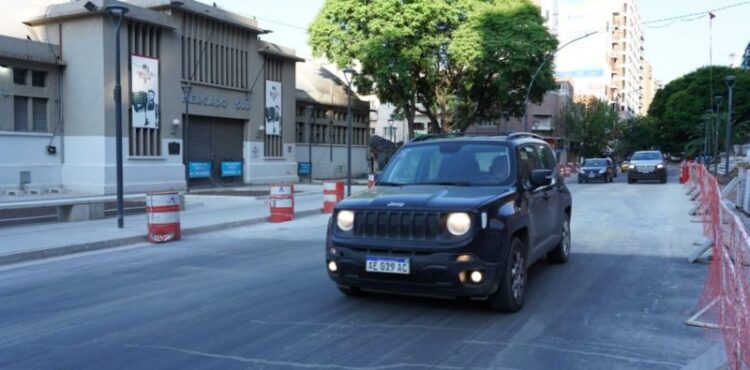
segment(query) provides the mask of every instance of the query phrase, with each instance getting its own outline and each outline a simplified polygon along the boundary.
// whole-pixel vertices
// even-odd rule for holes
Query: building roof
[[[297,100],[320,104],[336,106],[347,106],[348,102],[348,98],[346,90],[346,83],[335,74],[327,68],[313,62],[307,61],[308,62],[296,64],[296,76]],[[355,93],[352,97],[352,108],[360,110],[369,110],[369,103],[360,100]]]
[[[177,28],[176,20],[165,14],[139,6],[140,1],[125,2],[114,0],[89,0],[87,1],[77,1],[55,4],[49,6],[45,8],[44,13],[23,22],[25,24],[31,26],[35,26],[58,22],[78,18],[106,15],[108,6],[121,6],[129,9],[124,18],[131,20],[164,28],[173,29]],[[85,6],[90,3],[96,7],[89,11]]]
[[[129,0],[130,3],[136,4],[141,7],[161,10],[167,8],[178,9],[182,11],[191,13],[242,28],[261,34],[270,33],[271,31],[259,27],[257,20],[253,17],[245,16],[222,9],[216,5],[212,6],[193,0]]]
[[[285,47],[272,43],[260,40],[258,49],[258,53],[270,55],[293,60],[299,62],[304,62],[305,59],[297,56],[295,50],[290,48]]]
[[[30,61],[48,64],[64,65],[59,59],[60,51],[57,45],[0,35],[0,58],[15,59],[25,61]]]

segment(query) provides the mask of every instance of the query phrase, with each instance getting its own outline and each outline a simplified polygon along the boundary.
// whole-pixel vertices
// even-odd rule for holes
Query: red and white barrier
[[[375,180],[375,175],[373,174],[369,174],[368,177],[368,188],[372,188],[374,186]]]
[[[179,215],[180,205],[180,195],[175,192],[165,192],[163,193],[153,193],[147,194],[146,201],[147,225],[147,237],[148,241],[156,243],[172,241],[181,239],[181,228]]]
[[[701,301],[702,309],[688,320],[688,324],[709,328],[719,329],[726,348],[727,364],[730,369],[750,369],[750,286],[747,267],[750,263],[750,239],[741,220],[722,200],[721,190],[715,177],[701,164],[690,164],[688,185],[699,191],[696,198],[699,203],[699,215],[703,222],[703,234],[710,241],[706,246],[712,250],[712,255]],[[708,322],[699,321],[698,317],[706,317]],[[693,257],[704,253],[700,249]]]
[[[293,220],[294,216],[294,185],[274,185],[270,187],[270,213],[269,222],[276,223],[284,222]]]
[[[324,196],[323,213],[332,213],[334,208],[336,204],[344,198],[344,181],[337,181],[335,182],[324,182],[324,188],[323,190]]]

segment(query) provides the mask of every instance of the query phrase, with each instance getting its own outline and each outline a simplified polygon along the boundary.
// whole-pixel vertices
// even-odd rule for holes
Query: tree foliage
[[[621,136],[617,141],[618,144],[615,149],[620,158],[624,158],[631,155],[633,152],[641,150],[658,149],[660,145],[658,139],[658,133],[656,125],[653,119],[642,116],[638,116],[619,123]]]
[[[327,0],[309,29],[310,43],[315,55],[324,56],[341,67],[356,63],[360,72],[354,79],[359,92],[377,94],[381,101],[393,104],[404,113],[411,129],[416,111],[430,118],[432,131],[449,131],[462,128],[471,123],[498,118],[503,110],[518,116],[522,115],[524,94],[534,71],[557,46],[557,40],[545,29],[539,9],[528,0]],[[531,94],[532,101],[539,102],[547,90],[553,87],[552,66],[548,65],[539,75]]]
[[[607,153],[610,148],[611,143],[621,135],[620,121],[617,112],[613,111],[607,102],[597,99],[592,99],[586,102],[575,102],[567,105],[562,109],[560,119],[566,135],[571,143],[571,146],[577,148],[576,152],[583,157],[597,157]]]
[[[655,139],[659,143],[662,150],[666,152],[675,152],[694,151],[694,143],[699,142],[705,133],[706,111],[713,109],[713,98],[711,94],[712,86],[714,95],[720,95],[724,97],[720,110],[723,114],[727,112],[728,90],[723,78],[728,75],[736,75],[737,79],[733,91],[733,137],[734,143],[747,141],[750,137],[750,72],[722,66],[714,66],[701,68],[672,81],[656,93],[649,109],[648,115],[654,122],[656,129]],[[723,145],[724,141],[723,136],[720,141]]]

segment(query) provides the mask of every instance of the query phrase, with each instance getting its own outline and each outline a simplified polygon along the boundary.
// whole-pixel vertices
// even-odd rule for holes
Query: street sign
[[[237,177],[242,176],[242,161],[221,161],[221,177]]]
[[[298,176],[310,176],[311,174],[311,162],[298,162]]]
[[[212,163],[209,161],[190,161],[188,164],[188,172],[189,178],[210,178],[212,170]]]

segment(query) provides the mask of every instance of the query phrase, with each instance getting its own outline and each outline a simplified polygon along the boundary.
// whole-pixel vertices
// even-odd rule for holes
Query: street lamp
[[[189,102],[191,98],[192,86],[188,84],[181,87],[183,93],[185,114],[183,128],[183,160],[185,168],[185,172],[186,190],[189,190],[189,158],[188,154],[189,134],[189,125],[190,121],[189,106]]]
[[[718,174],[718,162],[719,151],[720,113],[720,109],[723,98],[722,94],[714,96],[715,113],[714,138],[713,136],[714,144],[714,156],[715,160],[714,167],[714,173]]]
[[[120,56],[120,30],[124,15],[128,12],[128,8],[121,6],[107,6],[106,9],[111,21],[114,26],[115,48],[115,84],[114,91],[116,138],[116,174],[117,208],[117,222],[118,228],[124,228],[123,171],[123,153],[122,143],[123,139],[122,124],[122,110]]]
[[[713,110],[710,109],[705,112],[703,120],[704,126],[704,140],[702,153],[703,157],[701,162],[706,166],[707,161],[710,151],[710,144],[711,126],[710,128],[712,122]]]
[[[564,44],[551,53],[545,56],[543,61],[534,73],[527,89],[526,95],[524,101],[524,131],[528,131],[528,106],[530,97],[530,93],[534,83],[538,75],[546,64],[554,57],[554,55],[567,46],[575,42],[583,39],[595,34],[600,31],[593,31],[573,39]]]
[[[729,159],[731,148],[731,141],[732,119],[733,87],[736,80],[736,76],[730,75],[725,77],[725,81],[727,86],[729,90],[728,97],[728,108],[726,128],[727,131],[726,136],[726,159],[725,174],[728,175],[729,171]]]
[[[352,132],[352,91],[351,87],[353,79],[357,72],[351,68],[347,68],[343,70],[344,75],[347,85],[348,104],[347,111],[347,122],[348,126],[347,137],[347,197],[351,195],[351,162]]]

